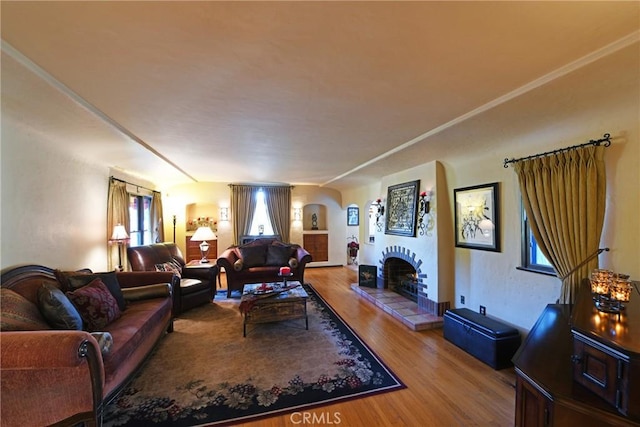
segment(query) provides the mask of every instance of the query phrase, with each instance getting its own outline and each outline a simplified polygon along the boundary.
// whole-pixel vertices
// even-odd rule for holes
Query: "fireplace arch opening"
[[[385,281],[384,286],[389,289],[411,300],[416,302],[418,301],[419,283],[418,276],[416,270],[412,264],[400,258],[390,257],[385,260],[384,267],[385,275],[384,273]]]

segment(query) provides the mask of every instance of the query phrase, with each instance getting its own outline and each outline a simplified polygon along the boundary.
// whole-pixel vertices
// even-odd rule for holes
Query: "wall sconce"
[[[294,208],[293,220],[296,221],[301,221],[302,219],[302,208]]]
[[[227,207],[221,207],[220,210],[220,221],[229,221],[229,208]]]
[[[427,234],[429,228],[431,224],[431,217],[427,216],[430,211],[430,195],[426,191],[422,191],[419,195],[418,214],[418,228],[421,236]]]
[[[378,198],[375,203],[372,204],[377,207],[376,218],[376,227],[378,232],[381,232],[383,227],[383,222],[381,218],[384,216],[385,208],[380,198]]]
[[[591,290],[596,308],[600,311],[610,313],[619,313],[625,309],[624,303],[629,302],[632,289],[632,285],[628,275],[621,274],[617,274],[610,270],[600,269],[595,269],[592,273],[590,278]]]

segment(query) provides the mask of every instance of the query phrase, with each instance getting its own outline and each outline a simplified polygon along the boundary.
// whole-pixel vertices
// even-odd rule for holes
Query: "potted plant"
[[[347,246],[349,254],[349,256],[353,258],[357,257],[358,252],[359,248],[359,243],[356,241],[350,241]]]

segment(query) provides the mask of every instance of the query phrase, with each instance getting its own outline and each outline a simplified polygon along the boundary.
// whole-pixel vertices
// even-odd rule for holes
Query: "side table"
[[[184,267],[190,269],[198,269],[198,268],[202,269],[206,268],[210,269],[216,267],[217,267],[217,265],[215,261],[211,261],[207,263],[201,263],[200,260],[193,260],[186,263]],[[217,276],[218,280],[218,287],[220,288],[222,287],[221,282],[220,274],[218,272]]]

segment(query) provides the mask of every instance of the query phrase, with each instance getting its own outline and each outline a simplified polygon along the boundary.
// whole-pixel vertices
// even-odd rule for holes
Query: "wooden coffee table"
[[[246,329],[248,324],[256,324],[282,321],[294,319],[305,319],[305,326],[308,331],[308,320],[306,304],[308,295],[298,281],[286,282],[289,287],[296,286],[291,289],[277,294],[256,294],[256,289],[262,285],[261,283],[251,284],[244,285],[241,303],[246,303],[252,300],[250,309],[243,314],[243,336],[246,337]],[[269,285],[277,291],[281,283],[270,283]]]

